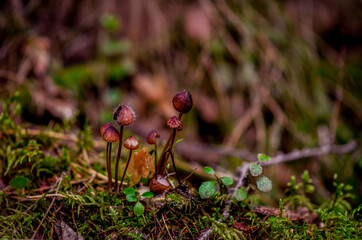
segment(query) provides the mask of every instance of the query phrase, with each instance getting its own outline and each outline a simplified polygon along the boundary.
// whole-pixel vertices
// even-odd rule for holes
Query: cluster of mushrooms
[[[181,119],[184,114],[190,111],[193,105],[192,97],[190,92],[184,90],[177,93],[172,100],[174,108],[179,112],[179,116],[173,116],[167,121],[167,125],[171,128],[171,133],[164,147],[157,164],[157,143],[156,139],[161,137],[156,130],[152,130],[147,137],[147,143],[154,145],[154,149],[149,153],[155,155],[155,174],[152,178],[149,185],[151,191],[158,195],[170,189],[170,185],[164,176],[165,168],[168,160],[171,156],[173,167],[176,173],[177,180],[181,185],[181,181],[176,169],[173,149],[177,131],[181,131],[183,127]],[[118,194],[121,190],[128,166],[132,155],[132,151],[139,148],[139,144],[135,137],[131,136],[124,142],[124,147],[129,150],[129,155],[119,187],[118,182],[119,163],[121,154],[123,139],[123,130],[124,126],[133,124],[136,118],[134,110],[130,107],[125,105],[119,105],[114,112],[114,119],[120,127],[119,131],[109,122],[101,127],[100,132],[107,144],[106,153],[106,166],[108,178],[108,190],[112,192],[112,180],[111,159],[112,143],[119,141],[118,153],[116,158],[114,191]]]

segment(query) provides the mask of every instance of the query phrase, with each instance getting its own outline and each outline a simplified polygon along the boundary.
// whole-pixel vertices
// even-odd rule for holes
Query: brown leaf
[[[138,152],[133,153],[130,162],[128,169],[128,172],[131,176],[131,185],[133,184],[137,184],[141,179],[142,178],[146,178],[146,177],[155,173],[154,163],[154,159],[147,151],[145,147]]]

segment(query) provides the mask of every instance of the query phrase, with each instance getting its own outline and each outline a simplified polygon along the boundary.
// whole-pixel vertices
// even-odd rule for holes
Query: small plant
[[[315,191],[315,187],[313,186],[311,178],[310,178],[308,170],[305,170],[302,175],[301,177],[302,181],[298,183],[296,183],[296,177],[291,175],[291,179],[289,183],[287,183],[288,188],[286,190],[287,197],[285,200],[285,206],[289,208],[290,209],[296,209],[296,208],[301,206],[305,206],[309,209],[313,209],[313,207],[311,203],[310,204],[310,200],[307,196],[307,194],[311,194]]]
[[[259,190],[263,192],[269,192],[272,188],[272,182],[266,177],[261,175],[263,169],[262,168],[261,164],[262,162],[266,162],[270,160],[270,157],[264,154],[258,154],[258,159],[257,163],[255,163],[251,164],[249,169],[252,176],[261,176],[257,179],[256,183]]]
[[[143,205],[140,201],[140,197],[148,198],[152,198],[154,195],[154,193],[152,192],[144,192],[143,194],[139,195],[138,191],[134,188],[128,187],[124,189],[123,192],[126,196],[126,200],[129,202],[136,202],[135,206],[133,207],[133,211],[136,216],[140,216],[144,214],[145,209]]]
[[[204,198],[209,198],[211,197],[215,194],[217,183],[218,185],[221,193],[226,193],[226,195],[228,191],[227,186],[231,186],[233,183],[233,179],[232,179],[228,177],[223,177],[219,178],[211,167],[208,166],[204,168],[204,172],[208,174],[212,175],[215,177],[216,181],[209,181],[203,182],[199,188],[199,192],[201,197]]]

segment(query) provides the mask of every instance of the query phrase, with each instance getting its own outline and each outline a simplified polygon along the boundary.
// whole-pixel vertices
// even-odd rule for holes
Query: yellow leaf
[[[145,178],[155,173],[154,162],[154,158],[147,152],[145,147],[138,152],[133,153],[130,161],[129,166],[127,172],[131,175],[130,180],[130,185],[133,185],[138,183],[141,179],[141,178]]]

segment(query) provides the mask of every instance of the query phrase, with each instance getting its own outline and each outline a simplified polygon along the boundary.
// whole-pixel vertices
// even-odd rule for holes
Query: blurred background
[[[4,0],[0,4],[0,97],[2,102],[17,91],[22,107],[22,115],[17,121],[27,126],[54,129],[59,125],[71,132],[83,128],[86,122],[92,128],[95,138],[100,140],[99,127],[112,119],[112,110],[121,103],[133,106],[138,116],[136,123],[126,131],[143,138],[153,129],[157,129],[163,138],[167,138],[166,120],[176,114],[171,102],[173,95],[184,88],[193,94],[194,108],[184,118],[184,129],[180,136],[185,139],[177,145],[176,153],[186,164],[201,166],[209,165],[222,172],[236,176],[235,169],[245,160],[255,159],[257,153],[262,152],[274,156],[278,153],[330,144],[343,144],[353,140],[361,142],[362,130],[362,45],[362,3],[358,0],[337,1],[329,0],[253,0],[204,0],[194,1],[132,0],[108,1],[84,0],[74,1],[70,0]],[[299,177],[307,168],[318,192],[312,197],[317,204],[334,193],[333,174],[337,172],[339,181],[353,185],[356,197],[353,206],[362,201],[362,166],[361,147],[352,153],[341,155],[329,155],[268,167],[265,174],[273,180],[273,191],[263,201],[273,203],[283,197],[286,185],[292,175]]]

